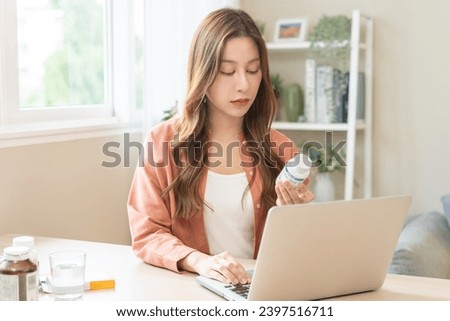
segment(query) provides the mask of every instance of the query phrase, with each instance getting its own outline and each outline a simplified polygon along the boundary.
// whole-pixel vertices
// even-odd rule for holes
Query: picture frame
[[[306,41],[308,23],[307,18],[293,18],[289,19],[281,19],[277,20],[276,24],[274,42],[283,42],[287,41],[294,42],[299,42]]]

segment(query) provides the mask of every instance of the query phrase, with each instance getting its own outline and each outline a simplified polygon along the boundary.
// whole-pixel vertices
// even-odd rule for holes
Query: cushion
[[[450,224],[450,194],[444,194],[441,199],[443,207],[444,212],[447,218],[448,223]]]
[[[430,212],[432,213],[421,214],[408,217],[402,231],[388,271],[389,273],[422,276],[440,278],[450,278],[450,228],[446,216],[437,212]]]

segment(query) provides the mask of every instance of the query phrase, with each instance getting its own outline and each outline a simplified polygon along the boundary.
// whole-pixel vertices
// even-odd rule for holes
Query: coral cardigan
[[[167,196],[161,199],[161,192],[171,183],[178,173],[178,168],[174,162],[170,147],[176,133],[174,128],[175,120],[173,119],[162,123],[155,127],[149,132],[145,144],[144,161],[137,166],[130,190],[128,202],[128,213],[133,249],[136,255],[144,261],[150,264],[162,267],[178,272],[177,262],[196,250],[209,254],[209,248],[203,221],[203,210],[189,219],[178,219],[174,218],[176,197],[172,189]],[[249,181],[254,174],[256,178],[250,188],[254,207],[254,259],[257,255],[268,209],[262,208],[260,203],[262,186],[258,168],[251,166],[243,166]],[[286,163],[298,150],[293,142],[284,135],[275,130],[271,130],[270,135],[274,150]],[[202,175],[199,191],[204,196],[207,172]],[[251,158],[242,154],[242,161],[251,163]]]

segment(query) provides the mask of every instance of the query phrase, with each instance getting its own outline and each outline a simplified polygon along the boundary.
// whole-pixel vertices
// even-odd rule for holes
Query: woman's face
[[[209,113],[211,117],[243,118],[252,104],[257,94],[261,82],[262,76],[260,65],[260,58],[258,48],[251,38],[245,37],[236,37],[228,40],[225,44],[223,56],[220,62],[218,74],[207,92]]]

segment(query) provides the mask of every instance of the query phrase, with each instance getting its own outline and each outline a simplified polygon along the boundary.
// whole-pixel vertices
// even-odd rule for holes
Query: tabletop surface
[[[106,300],[159,301],[163,300],[172,301],[200,301],[223,300],[222,298],[204,288],[195,282],[195,274],[187,272],[178,273],[146,264],[135,256],[130,246],[104,243],[44,237],[35,237],[36,249],[38,253],[40,274],[45,275],[50,273],[48,254],[54,251],[64,249],[78,249],[86,252],[86,275],[90,277],[98,277],[109,276],[115,279],[115,289],[90,291],[86,292],[83,297],[84,300]],[[377,300],[400,300],[404,301],[413,300],[450,300],[450,280],[442,279],[388,274],[383,286],[379,290],[333,298],[333,300],[362,300],[366,301]],[[0,235],[0,250],[12,244],[13,234]],[[254,265],[254,260],[241,261],[247,269]],[[40,295],[40,300],[53,300],[52,296],[48,294]]]

